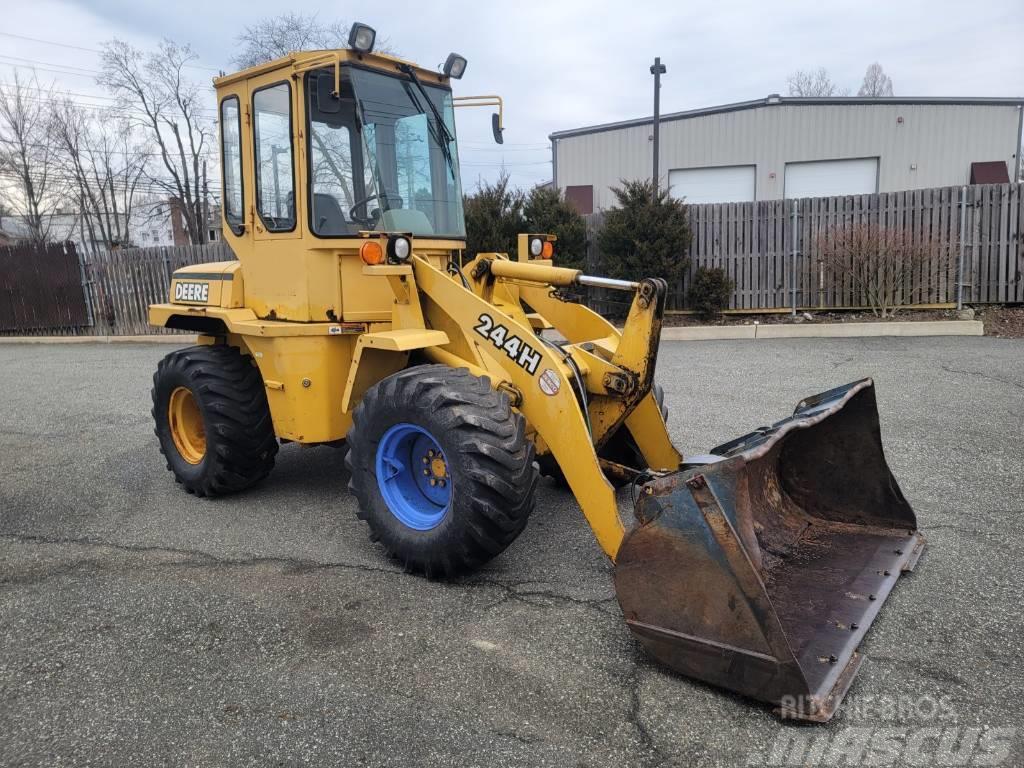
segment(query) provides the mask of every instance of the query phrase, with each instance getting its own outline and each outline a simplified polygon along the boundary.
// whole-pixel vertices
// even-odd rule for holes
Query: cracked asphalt
[[[1022,522],[1024,509],[1024,342],[990,338],[880,338],[664,343],[659,361],[673,436],[685,452],[698,452],[786,414],[804,396],[868,375],[876,378],[886,455],[930,542],[915,572],[901,580],[862,648],[867,658],[841,713],[826,727],[781,723],[768,708],[666,672],[647,660],[624,626],[613,592],[611,571],[569,494],[542,483],[535,515],[519,540],[480,573],[453,584],[402,574],[371,541],[355,513],[339,451],[285,446],[269,480],[243,495],[212,501],[184,495],[163,467],[149,421],[149,377],[168,345],[0,345],[0,765],[159,765],[718,766],[774,764],[768,751],[781,735],[835,740],[852,730],[898,725],[996,728],[1024,723]],[[1002,764],[1024,765],[1019,732]],[[942,722],[919,704],[942,699]],[[844,764],[830,751],[819,764]],[[899,752],[892,765],[914,759]]]

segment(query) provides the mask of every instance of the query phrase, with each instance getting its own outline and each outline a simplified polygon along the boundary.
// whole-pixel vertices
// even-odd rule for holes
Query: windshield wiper
[[[433,115],[437,128],[435,139],[439,144],[453,178],[455,180],[455,170],[449,142],[454,142],[454,138],[448,129],[438,109],[434,104],[425,88],[417,76],[412,66],[407,64],[399,64],[399,70],[409,75],[410,79],[416,86]],[[417,100],[417,108],[422,109]]]

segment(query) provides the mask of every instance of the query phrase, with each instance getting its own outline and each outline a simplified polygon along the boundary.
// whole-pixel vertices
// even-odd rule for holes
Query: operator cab
[[[347,49],[299,52],[215,79],[220,115],[225,240],[241,263],[231,301],[254,311],[258,318],[304,322],[372,322],[389,320],[394,299],[386,280],[363,281],[363,266],[379,264],[365,255],[373,251],[381,261],[404,261],[414,252],[441,268],[461,258],[466,236],[454,113],[456,106],[498,106],[492,121],[496,141],[501,141],[501,99],[495,96],[453,97],[451,83],[465,72],[465,59],[453,53],[440,72],[428,70],[394,57],[373,51],[374,30],[356,23]]]

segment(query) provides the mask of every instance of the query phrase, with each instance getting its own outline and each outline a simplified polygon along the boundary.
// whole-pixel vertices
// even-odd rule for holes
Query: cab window
[[[229,96],[222,101],[220,110],[222,147],[224,213],[226,221],[232,230],[238,233],[244,222],[244,206],[242,180],[241,134],[240,106],[238,96]]]
[[[289,83],[281,83],[256,90],[253,97],[256,192],[256,204],[261,220],[268,231],[289,231],[294,229],[296,222],[291,114],[291,96]]]

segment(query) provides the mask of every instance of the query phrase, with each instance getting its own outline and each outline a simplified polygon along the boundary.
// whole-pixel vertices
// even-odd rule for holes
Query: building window
[[[293,157],[291,122],[291,92],[289,83],[280,83],[255,91],[253,98],[256,187],[256,203],[258,212],[267,230],[273,232],[290,231],[294,229],[296,220],[295,207]]]
[[[568,203],[575,208],[578,213],[582,215],[587,215],[593,213],[593,185],[580,185],[578,186],[567,186],[565,190],[565,198]]]

